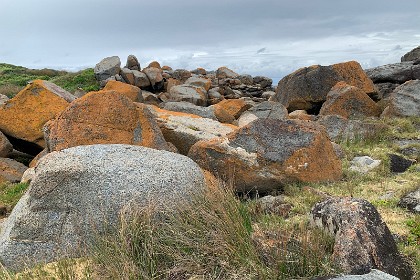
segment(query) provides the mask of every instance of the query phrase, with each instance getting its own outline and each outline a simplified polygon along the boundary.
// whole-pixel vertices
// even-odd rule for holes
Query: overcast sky
[[[349,60],[357,60],[366,68],[399,61],[402,55],[420,44],[420,0],[353,0],[349,1],[335,0],[171,0],[164,1],[154,0],[70,0],[0,0],[0,61],[32,68],[48,68],[75,70],[93,66],[104,57],[118,55],[124,65],[127,55],[135,54],[143,67],[153,60],[175,68],[195,69],[200,66],[212,71],[220,66],[227,66],[240,73],[259,74],[277,79],[301,67],[316,64],[326,65]]]

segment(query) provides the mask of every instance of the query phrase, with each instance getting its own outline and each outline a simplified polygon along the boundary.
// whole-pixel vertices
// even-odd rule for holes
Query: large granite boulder
[[[15,183],[20,182],[24,172],[25,172],[28,167],[19,162],[16,161],[12,159],[6,158],[0,158],[0,183],[8,182]]]
[[[288,112],[286,108],[281,104],[277,102],[269,101],[264,101],[242,113],[238,120],[238,126],[240,127],[244,126],[257,119],[264,118],[269,118],[273,119],[282,120],[288,119]]]
[[[247,102],[243,99],[226,99],[214,105],[215,108],[221,108],[232,116],[236,119],[240,117],[242,113],[251,108],[252,106],[251,104]]]
[[[197,142],[190,150],[188,155],[202,167],[222,179],[233,183],[236,191],[245,192],[251,191],[266,192],[281,188],[286,184],[292,182],[311,182],[337,180],[342,176],[341,162],[337,157],[325,131],[321,126],[308,122],[293,120],[266,119],[256,120],[226,136],[211,140]]]
[[[151,85],[154,90],[159,90],[163,88],[163,81],[162,70],[159,68],[153,67],[149,67],[142,70],[145,75],[146,73],[146,75],[149,80]]]
[[[349,62],[341,63],[328,66],[322,66],[318,65],[302,68],[287,76],[279,81],[276,94],[269,100],[281,102],[289,111],[300,110],[317,110],[326,99],[328,93],[337,82],[343,81],[352,86],[358,87],[365,93],[369,95],[375,93],[374,84],[355,60]]]
[[[127,97],[114,91],[102,91],[98,92],[92,92],[74,101],[59,115],[45,126],[45,137],[49,151],[55,151],[81,145],[102,144],[122,144],[139,145],[157,149],[170,150],[155,120],[146,105],[139,103],[134,103]]]
[[[129,55],[127,58],[126,66],[125,67],[131,70],[135,70],[140,71],[141,69],[140,64],[136,56],[133,55]]]
[[[401,85],[396,88],[391,94],[389,98],[389,105],[382,114],[383,117],[391,117],[395,116],[400,117],[406,117],[413,116],[420,117],[420,80],[411,80],[413,81],[408,81]]]
[[[152,205],[159,209],[175,209],[177,204],[184,203],[193,196],[202,192],[205,187],[205,180],[202,171],[193,161],[184,156],[165,151],[130,145],[94,145],[90,146],[80,146],[49,154],[42,158],[35,169],[35,174],[28,190],[18,203],[7,220],[0,235],[0,261],[7,268],[17,270],[40,263],[56,261],[66,257],[78,257],[88,253],[89,247],[101,234],[117,229],[121,213],[132,214],[139,208]]]
[[[216,71],[216,78],[219,79],[234,79],[239,77],[239,74],[238,74],[232,70],[226,67],[219,67]]]
[[[145,73],[135,70],[131,70],[134,77],[134,85],[140,88],[147,88],[151,86],[151,85],[150,81],[148,77]]]
[[[391,64],[380,66],[366,70],[366,73],[369,77],[374,83],[386,83],[401,84],[407,81],[416,79],[420,79],[420,64],[415,64],[411,60],[406,62]]]
[[[169,101],[178,102],[182,101],[187,102],[200,106],[207,106],[207,92],[204,87],[199,86],[181,85],[171,87],[169,92],[164,92],[158,96],[164,101]]]
[[[9,136],[35,144],[43,148],[45,145],[42,128],[46,122],[52,119],[66,108],[75,98],[73,95],[54,84],[50,82],[41,80],[36,80],[27,86],[13,98],[6,102],[0,109],[0,131]]]
[[[106,85],[103,89],[103,91],[114,91],[127,97],[134,102],[143,102],[143,98],[142,93],[139,87],[138,87],[121,82],[117,81],[108,81]]]
[[[362,119],[368,117],[377,117],[381,114],[381,110],[379,106],[364,92],[360,89],[354,86],[351,86],[344,82],[340,82],[335,85],[327,95],[326,100],[323,104],[320,110],[319,115],[339,115],[345,118],[352,119]]]
[[[224,136],[232,132],[238,128],[236,126],[228,124],[224,124],[214,120],[187,113],[169,111],[153,106],[148,106],[154,115],[159,125],[166,140],[174,145],[181,154],[187,155],[191,147],[197,142],[203,140],[208,140]]]
[[[372,269],[378,269],[402,279],[410,279],[413,275],[413,269],[407,261],[398,251],[397,246],[391,233],[374,206],[365,200],[354,198],[342,198],[332,197],[316,204],[312,209],[310,215],[312,223],[324,230],[328,232],[335,237],[335,242],[333,252],[333,258],[342,270],[347,273],[362,274],[367,273]]]
[[[407,53],[403,56],[401,58],[401,62],[410,61],[416,61],[420,59],[420,46],[417,47]]]
[[[98,81],[102,81],[107,80],[107,79],[120,73],[121,67],[121,62],[119,57],[117,56],[113,56],[111,57],[107,57],[102,60],[95,66],[94,71],[95,76]]]

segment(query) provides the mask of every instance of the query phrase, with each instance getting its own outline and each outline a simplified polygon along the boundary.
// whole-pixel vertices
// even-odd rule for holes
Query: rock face
[[[113,57],[109,57],[105,58],[97,64],[96,65],[94,69],[94,73],[97,80],[101,81],[106,80],[111,77],[116,75],[120,73],[121,67],[121,62],[119,57],[117,56],[111,56]]]
[[[398,206],[403,207],[401,208],[406,208],[411,211],[415,213],[420,214],[420,187],[416,190],[411,192],[403,196],[400,200],[398,204]]]
[[[102,144],[124,144],[139,145],[157,149],[170,150],[157,124],[146,105],[133,103],[129,98],[114,91],[104,91],[100,92],[92,92],[73,102],[58,116],[45,127],[45,138],[47,142],[49,151],[55,151],[81,145]]]
[[[67,107],[75,98],[73,95],[52,83],[47,81],[35,80],[0,108],[0,130],[6,135],[33,143],[41,147],[45,146],[42,129],[45,123],[53,118]]]
[[[106,91],[115,91],[127,97],[133,101],[134,102],[143,102],[143,99],[142,94],[140,88],[124,83],[116,81],[108,81],[106,85],[103,90]]]
[[[381,114],[381,110],[377,104],[365,93],[360,89],[354,86],[350,86],[344,82],[340,82],[335,85],[327,95],[326,100],[323,104],[320,110],[319,115],[339,115],[345,118],[355,119],[359,118],[372,117],[377,117]]]
[[[155,116],[158,123],[166,140],[174,145],[181,154],[187,155],[191,147],[197,142],[201,140],[208,140],[224,136],[238,128],[232,125],[225,124],[206,118],[198,117],[200,116],[185,113],[168,111],[154,107],[149,107]]]
[[[0,131],[0,158],[2,157],[6,157],[13,151],[13,147],[12,145],[4,134]]]
[[[337,82],[343,81],[352,86],[357,87],[367,94],[373,94],[375,90],[373,83],[361,68],[360,64],[354,61],[336,64],[328,66],[322,66],[318,65],[302,68],[287,76],[280,80],[275,94],[270,100],[277,101],[283,104],[289,111],[300,110],[315,110],[320,107],[320,104],[325,101],[328,93]]]
[[[13,210],[4,226],[0,236],[0,262],[8,268],[18,270],[24,268],[25,264],[30,266],[38,263],[55,261],[64,257],[76,257],[83,254],[95,237],[117,226],[120,220],[120,214],[129,209],[134,212],[137,207],[141,208],[151,204],[160,208],[173,209],[177,203],[181,203],[195,194],[202,192],[205,187],[205,180],[202,171],[192,160],[178,154],[141,147],[125,145],[95,145],[76,147],[49,154],[41,159],[35,170],[35,175],[28,190]]]
[[[410,61],[415,61],[419,59],[420,59],[420,46],[415,48],[414,49],[407,53],[402,57],[401,58],[401,62]]]
[[[26,171],[27,167],[21,163],[9,158],[0,158],[0,183],[8,182],[15,183],[20,182],[24,172]]]
[[[416,116],[420,116],[420,80],[411,80],[413,81],[408,81],[401,85],[396,88],[391,94],[389,100],[389,105],[384,111],[382,115],[384,117],[398,116],[399,117]]]
[[[378,269],[400,278],[401,279],[411,279],[413,271],[408,262],[399,254],[398,249],[391,233],[372,204],[362,199],[350,198],[329,198],[316,204],[311,211],[310,215],[312,222],[320,228],[325,230],[335,237],[335,243],[333,253],[333,258],[344,272],[348,273],[361,274],[367,273],[372,269]]]
[[[277,102],[265,101],[253,107],[246,111],[239,117],[238,122],[238,126],[240,127],[244,126],[257,119],[262,118],[268,118],[272,119],[283,120],[288,119],[288,112],[286,108],[281,104]]]
[[[190,150],[188,155],[203,168],[211,172],[216,176],[233,183],[236,190],[241,192],[254,191],[265,192],[280,188],[285,184],[291,182],[307,182],[336,180],[341,177],[341,162],[336,156],[333,148],[323,128],[313,123],[293,120],[284,121],[272,119],[258,119],[228,135],[218,139],[197,142]]]

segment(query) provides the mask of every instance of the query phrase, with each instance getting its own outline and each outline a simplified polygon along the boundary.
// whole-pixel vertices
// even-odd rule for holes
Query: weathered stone
[[[26,169],[26,170],[22,175],[20,182],[21,183],[28,183],[33,180],[33,179],[35,175],[35,168],[33,167],[31,168]]]
[[[181,112],[189,114],[191,114],[199,116],[203,118],[207,118],[215,120],[218,120],[214,112],[214,109],[210,107],[206,107],[198,106],[188,102],[184,102],[183,101],[179,102],[165,102],[161,108],[162,108],[169,111]]]
[[[374,83],[392,83],[401,84],[407,81],[416,79],[420,79],[420,65],[414,65],[414,62],[404,62],[400,63],[391,64],[380,66],[366,70],[367,74]]]
[[[174,70],[172,75],[173,77],[174,78],[178,80],[182,83],[183,83],[189,78],[192,76],[191,72],[187,70],[183,69],[177,69],[175,70]]]
[[[275,91],[266,91],[261,94],[261,98],[263,98],[268,100],[277,93],[273,92]]]
[[[242,75],[238,76],[238,78],[241,82],[242,83],[246,85],[251,85],[255,82],[254,81],[251,75]]]
[[[323,104],[320,110],[319,115],[339,115],[345,118],[353,119],[371,117],[378,117],[381,113],[379,106],[365,93],[360,89],[354,86],[350,86],[344,82],[340,82],[335,85],[327,95],[326,100]]]
[[[162,71],[160,68],[152,67],[147,67],[149,68],[142,69],[143,73],[145,73],[149,80],[151,85],[154,89],[159,89],[163,88],[163,82]]]
[[[236,191],[245,192],[251,191],[266,192],[281,188],[285,184],[292,182],[307,182],[336,180],[341,177],[341,162],[336,156],[324,129],[313,123],[292,120],[258,119],[228,135],[217,139],[197,142],[190,150],[188,155],[203,168],[211,172],[216,176],[233,183]]]
[[[390,96],[389,101],[389,106],[386,108],[381,116],[384,117],[391,117],[395,116],[402,117],[415,116],[420,117],[420,80],[414,80],[406,82],[395,89]]]
[[[143,100],[142,94],[140,89],[141,88],[124,83],[116,81],[109,81],[103,89],[103,91],[114,91],[127,97],[134,102],[142,102]]]
[[[198,68],[190,72],[197,75],[199,75],[203,76],[207,75],[207,71],[203,68],[199,68],[201,67]]]
[[[340,198],[332,197],[316,204],[311,211],[310,216],[313,224],[326,231],[336,238],[333,251],[333,259],[344,272],[358,274],[368,273],[372,269],[379,269],[401,279],[410,279],[413,275],[413,270],[410,265],[399,252],[392,235],[388,228],[381,218],[375,207],[365,200],[353,198]]]
[[[141,69],[140,64],[136,56],[133,55],[129,55],[127,58],[126,66],[125,67],[131,70],[135,70],[140,71]]]
[[[247,110],[252,107],[252,106],[243,99],[226,99],[214,105],[216,107],[220,107],[222,108],[235,118],[239,118],[241,114]]]
[[[36,80],[27,86],[13,98],[0,108],[0,130],[6,135],[33,143],[40,147],[45,147],[42,128],[47,121],[53,118],[67,107],[76,97],[51,82],[39,80]]]
[[[386,82],[384,83],[376,83],[375,86],[378,93],[377,99],[380,100],[389,98],[389,97],[391,94],[399,84]]]
[[[120,73],[121,67],[121,62],[119,57],[117,56],[113,56],[111,57],[107,57],[102,60],[97,64],[96,65],[94,69],[94,72],[96,79],[100,81],[105,80]]]
[[[153,61],[149,63],[148,68],[155,68],[162,69],[160,63],[156,61]]]
[[[255,76],[253,79],[253,83],[258,84],[263,88],[271,87],[272,85],[272,79],[267,77],[261,76]]]
[[[358,157],[354,157],[352,161],[351,162],[350,170],[353,171],[361,173],[366,173],[374,169],[380,165],[381,164],[381,160],[375,160],[367,156],[362,156]]]
[[[414,164],[415,164],[415,161],[413,160],[407,159],[399,155],[395,154],[389,154],[390,164],[390,171],[396,173],[401,173],[405,172],[408,168]]]
[[[204,88],[206,92],[210,89],[211,85],[211,80],[206,78],[192,77],[191,77],[187,79],[184,84],[187,85],[193,86],[200,87]]]
[[[5,158],[8,157],[9,154],[13,151],[13,147],[12,145],[6,136],[0,131],[0,159],[1,157]]]
[[[131,85],[135,85],[135,80],[133,70],[131,70],[127,68],[122,68],[120,74],[121,72],[121,76],[127,83]]]
[[[9,158],[0,158],[0,183],[9,182],[14,183],[18,183],[21,179],[23,174],[26,170],[29,167],[27,167],[21,163]]]
[[[232,125],[225,124],[206,118],[202,118],[196,115],[178,112],[174,112],[161,109],[154,106],[150,106],[151,110],[154,114],[159,125],[166,140],[174,145],[178,149],[180,153],[186,155],[192,146],[197,142],[201,140],[208,140],[224,136],[238,128]]]
[[[200,106],[207,106],[207,94],[205,89],[201,87],[182,85],[177,86],[172,86],[169,92],[162,93],[159,97],[165,102],[170,101],[180,102],[182,101],[191,103]]]
[[[326,99],[328,93],[337,82],[343,81],[350,85],[358,87],[365,93],[369,95],[375,93],[375,89],[373,83],[361,68],[360,63],[353,61],[327,66],[322,66],[318,65],[302,68],[287,76],[280,80],[276,91],[276,95],[270,98],[273,101],[277,101],[283,104],[289,111],[300,110],[317,110]]]
[[[140,88],[146,88],[150,86],[151,85],[150,81],[145,73],[135,70],[132,71],[132,72],[134,76],[134,85]]]
[[[220,95],[219,88],[213,88],[208,91],[208,103],[211,105],[217,104],[218,103],[223,100],[224,100],[224,98],[221,94]]]
[[[238,120],[238,126],[240,127],[244,126],[257,119],[264,118],[268,118],[272,119],[283,120],[288,119],[288,112],[286,108],[281,104],[277,102],[265,101],[253,107],[242,113]]]
[[[292,119],[296,119],[303,120],[312,121],[316,118],[315,117],[314,115],[310,115],[304,110],[296,110],[290,113],[289,114],[289,118]]]
[[[292,205],[286,202],[284,196],[274,196],[268,195],[263,197],[256,200],[256,203],[257,211],[267,215],[267,214],[271,214],[278,215],[286,219],[289,215]]]
[[[159,99],[157,95],[147,91],[142,90],[143,103],[148,104],[154,105],[158,106],[162,101]]]
[[[80,257],[89,253],[90,245],[101,235],[117,229],[122,215],[132,215],[138,209],[152,205],[159,211],[174,210],[179,204],[186,203],[194,195],[202,193],[205,187],[205,180],[202,172],[196,164],[186,157],[165,151],[160,151],[143,147],[124,145],[94,145],[76,147],[57,152],[50,153],[41,160],[36,168],[34,177],[28,190],[15,207],[4,225],[0,238],[0,261],[8,269],[19,270],[36,264],[54,261],[68,257]]]
[[[415,190],[403,196],[400,200],[398,204],[399,207],[405,208],[415,213],[416,213],[420,214],[420,187]]]
[[[102,92],[92,92],[73,102],[55,119],[47,124],[45,128],[45,137],[49,151],[56,151],[80,145],[103,144],[122,144],[139,145],[159,149],[170,150],[157,124],[146,105],[139,103],[133,103],[129,98],[114,91],[104,91]]]
[[[169,78],[165,84],[165,91],[168,92],[169,92],[172,87],[175,86],[180,85],[181,83],[181,82],[173,78]]]
[[[221,67],[217,69],[216,74],[216,78],[219,79],[228,79],[226,78],[234,79],[239,77],[239,74],[236,73],[232,70],[226,67]]]
[[[417,47],[407,53],[403,56],[401,58],[401,62],[410,61],[415,61],[419,59],[420,59],[420,46]]]
[[[0,107],[4,105],[9,99],[6,95],[0,94]]]
[[[329,278],[322,277],[318,277],[311,280],[328,280],[326,279],[335,280],[400,280],[400,279],[384,272],[380,271],[381,270],[372,269],[369,273],[361,275],[345,275],[334,277],[327,277]]]

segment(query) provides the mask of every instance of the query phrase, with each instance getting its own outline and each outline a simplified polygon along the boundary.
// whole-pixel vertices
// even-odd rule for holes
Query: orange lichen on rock
[[[0,130],[7,135],[33,143],[41,147],[45,146],[42,128],[46,122],[54,118],[58,114],[64,110],[75,97],[66,91],[60,88],[53,83],[41,80],[36,80],[27,86],[13,98],[7,101],[0,109]]]
[[[363,70],[359,63],[355,61],[350,61],[348,62],[340,63],[332,65],[332,68],[342,77],[343,81],[350,85],[357,87],[367,94],[375,93],[375,88],[373,82],[366,74]]]
[[[134,102],[142,102],[143,100],[140,88],[137,87],[132,85],[117,81],[116,81],[110,80],[112,81],[108,81],[106,85],[103,89],[103,91],[99,91],[99,92],[108,91],[115,91],[127,97]]]
[[[226,99],[214,105],[215,108],[220,107],[222,108],[236,119],[239,118],[242,113],[252,107],[242,99]]]

